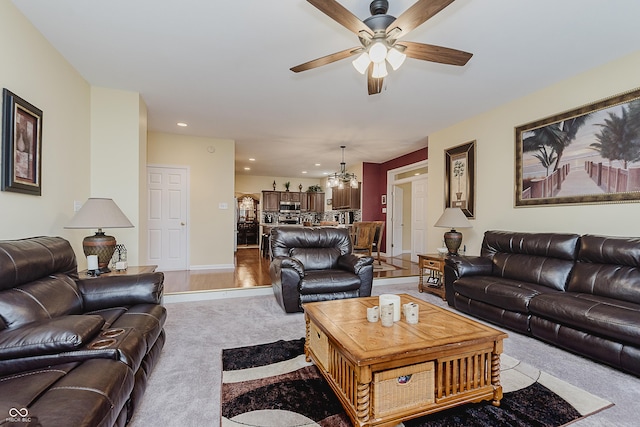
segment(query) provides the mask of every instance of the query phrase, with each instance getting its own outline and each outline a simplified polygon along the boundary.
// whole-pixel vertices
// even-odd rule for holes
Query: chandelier
[[[342,161],[340,164],[340,171],[328,176],[327,187],[343,189],[346,185],[348,185],[353,188],[358,188],[358,183],[356,174],[346,172],[346,164],[344,160],[344,150],[346,146],[341,146],[342,152]]]

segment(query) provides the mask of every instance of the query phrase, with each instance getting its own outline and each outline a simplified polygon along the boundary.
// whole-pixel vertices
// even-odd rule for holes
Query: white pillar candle
[[[99,268],[98,265],[98,256],[96,255],[88,255],[87,258],[88,270],[96,270]]]
[[[387,305],[392,303],[394,306],[394,314],[393,318],[394,322],[400,321],[401,315],[401,301],[400,296],[392,294],[383,294],[379,296],[379,306]]]

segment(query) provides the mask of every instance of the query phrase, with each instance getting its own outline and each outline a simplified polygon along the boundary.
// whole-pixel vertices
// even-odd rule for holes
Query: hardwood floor
[[[165,294],[244,288],[267,286],[272,285],[269,273],[269,260],[261,256],[258,247],[245,247],[239,246],[235,256],[235,269],[221,270],[210,270],[170,271],[165,272]],[[380,278],[418,276],[419,272],[417,264],[410,261],[409,253],[398,257],[387,258],[381,257],[382,261],[397,268],[395,270],[374,271],[374,278]]]

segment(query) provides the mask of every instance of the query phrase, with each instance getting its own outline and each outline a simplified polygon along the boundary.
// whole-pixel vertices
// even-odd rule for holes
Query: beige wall
[[[403,225],[402,232],[402,252],[407,253],[411,253],[412,245],[412,183],[403,183],[405,184],[396,185],[403,190],[403,202],[402,221]]]
[[[429,136],[429,197],[428,218],[438,219],[444,209],[444,149],[476,139],[476,219],[472,221],[473,228],[462,230],[468,254],[478,254],[484,231],[494,229],[539,232],[568,232],[626,236],[640,236],[640,203],[563,206],[523,207],[514,208],[515,167],[514,128],[518,126],[581,106],[640,86],[640,50],[639,52],[569,79],[455,125]],[[431,227],[428,232],[428,249],[433,252],[442,240],[443,230]]]
[[[148,132],[148,164],[156,166],[188,166],[190,173],[189,238],[190,268],[210,268],[234,266],[235,215],[234,194],[234,170],[235,142],[231,140],[183,136],[172,134]],[[227,203],[228,209],[219,208],[220,203]]]
[[[42,148],[42,196],[36,196],[0,191],[0,239],[11,239],[42,235],[57,235],[70,239],[80,263],[84,262],[81,245],[82,238],[88,234],[83,230],[67,230],[63,228],[74,214],[73,206],[74,200],[85,202],[90,193],[90,86],[17,10],[10,1],[0,1],[0,49],[3,59],[0,69],[0,86],[6,88],[34,105],[43,111]]]
[[[144,173],[146,177],[146,107],[138,93],[95,87],[91,87],[91,197],[103,197],[112,198],[136,228],[129,229],[106,229],[105,233],[115,236],[119,244],[124,244],[127,249],[128,261],[130,265],[138,265],[146,259],[146,233],[144,220],[146,211],[140,208],[146,206],[146,178],[140,177]],[[140,257],[142,250],[144,256]]]

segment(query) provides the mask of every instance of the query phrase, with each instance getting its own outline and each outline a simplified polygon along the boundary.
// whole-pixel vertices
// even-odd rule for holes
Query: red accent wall
[[[387,171],[428,159],[428,146],[418,150],[380,164],[374,163],[363,163],[362,194],[362,221],[386,221],[386,214],[382,213],[381,195],[386,194],[387,188]],[[386,245],[386,231],[381,244],[383,249]]]

